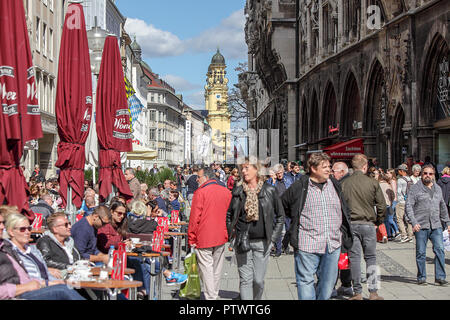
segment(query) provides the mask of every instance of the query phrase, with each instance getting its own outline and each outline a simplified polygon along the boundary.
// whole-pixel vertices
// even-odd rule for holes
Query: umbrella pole
[[[72,202],[72,192],[73,192],[71,187],[69,184],[67,191],[67,200],[66,213],[67,213],[69,217],[69,221],[70,221],[72,225],[76,222],[76,208],[75,208],[73,203]]]
[[[93,171],[93,175],[92,173],[93,181],[93,185],[94,187],[96,182],[95,175],[95,166],[92,167]]]

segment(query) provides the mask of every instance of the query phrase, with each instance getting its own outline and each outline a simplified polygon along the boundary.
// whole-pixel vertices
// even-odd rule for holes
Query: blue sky
[[[230,89],[237,81],[237,76],[234,70],[238,63],[247,61],[247,49],[244,36],[244,27],[245,23],[244,12],[245,0],[227,0],[223,1],[211,0],[168,0],[164,1],[146,0],[116,0],[116,5],[127,20],[125,28],[131,36],[135,35],[142,48],[144,60],[149,64],[153,71],[173,86],[177,92],[182,94],[185,102],[195,109],[204,109],[204,86],[206,82],[206,73],[212,57],[218,46],[226,61]]]

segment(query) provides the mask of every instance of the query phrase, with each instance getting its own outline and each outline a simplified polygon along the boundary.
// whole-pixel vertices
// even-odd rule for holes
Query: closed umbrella
[[[0,116],[0,204],[16,205],[19,211],[27,216],[31,223],[34,219],[34,213],[29,209],[28,200],[29,190],[22,171],[19,167],[24,145],[28,140],[38,139],[43,136],[38,102],[34,68],[33,67],[28,35],[25,19],[25,14],[22,1],[12,0],[0,0],[0,101],[2,108]]]
[[[79,3],[72,3],[68,7],[62,34],[59,61],[58,78],[55,107],[58,132],[60,139],[58,146],[58,159],[55,165],[61,169],[59,178],[61,198],[64,206],[73,203],[77,208],[81,207],[84,194],[85,143],[88,136],[92,113],[92,85],[89,52],[83,9]],[[76,18],[79,23],[73,23],[75,14]],[[68,200],[68,189],[72,196]]]
[[[103,202],[112,191],[112,184],[116,187],[121,195],[128,199],[133,197],[131,190],[123,174],[121,166],[120,152],[127,152],[132,151],[132,136],[130,130],[130,114],[127,101],[121,59],[118,45],[117,38],[113,36],[108,36],[105,41],[97,87],[96,106],[96,126],[99,145],[99,190],[100,200]]]

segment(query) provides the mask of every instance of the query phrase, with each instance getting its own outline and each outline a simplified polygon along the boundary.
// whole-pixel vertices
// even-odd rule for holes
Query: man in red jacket
[[[197,249],[196,251],[200,277],[203,283],[205,298],[208,300],[215,300],[218,298],[220,277],[224,260],[225,244],[228,240],[228,235],[226,225],[226,214],[232,197],[230,192],[227,188],[220,185],[215,178],[215,172],[209,168],[199,169],[198,176],[198,181],[199,187],[195,192],[193,197],[189,222],[188,233],[189,246]]]

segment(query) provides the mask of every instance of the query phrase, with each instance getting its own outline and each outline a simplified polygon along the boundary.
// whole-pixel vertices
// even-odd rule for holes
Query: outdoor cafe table
[[[163,264],[162,257],[171,255],[169,252],[153,253],[144,253],[140,254],[131,252],[127,252],[127,256],[138,257],[142,259],[149,258],[155,259],[159,259],[160,265],[160,272],[156,275],[156,265],[152,260],[150,272],[151,274],[149,281],[149,290],[150,294],[148,296],[148,300],[161,300],[162,280],[162,272]]]
[[[180,271],[181,261],[181,240],[183,236],[187,238],[187,234],[186,233],[176,232],[167,232],[166,231],[165,236],[173,237],[174,241],[173,258],[173,262],[174,268],[178,271]],[[187,246],[186,249],[187,251]]]
[[[130,300],[136,300],[137,292],[136,294],[137,288],[142,287],[142,282],[138,281],[128,280],[118,280],[108,279],[100,282],[96,281],[83,281],[75,282],[73,285],[74,288],[86,289],[87,291],[98,290],[102,292],[102,296],[103,300],[116,300],[118,294],[120,290],[130,289]]]

